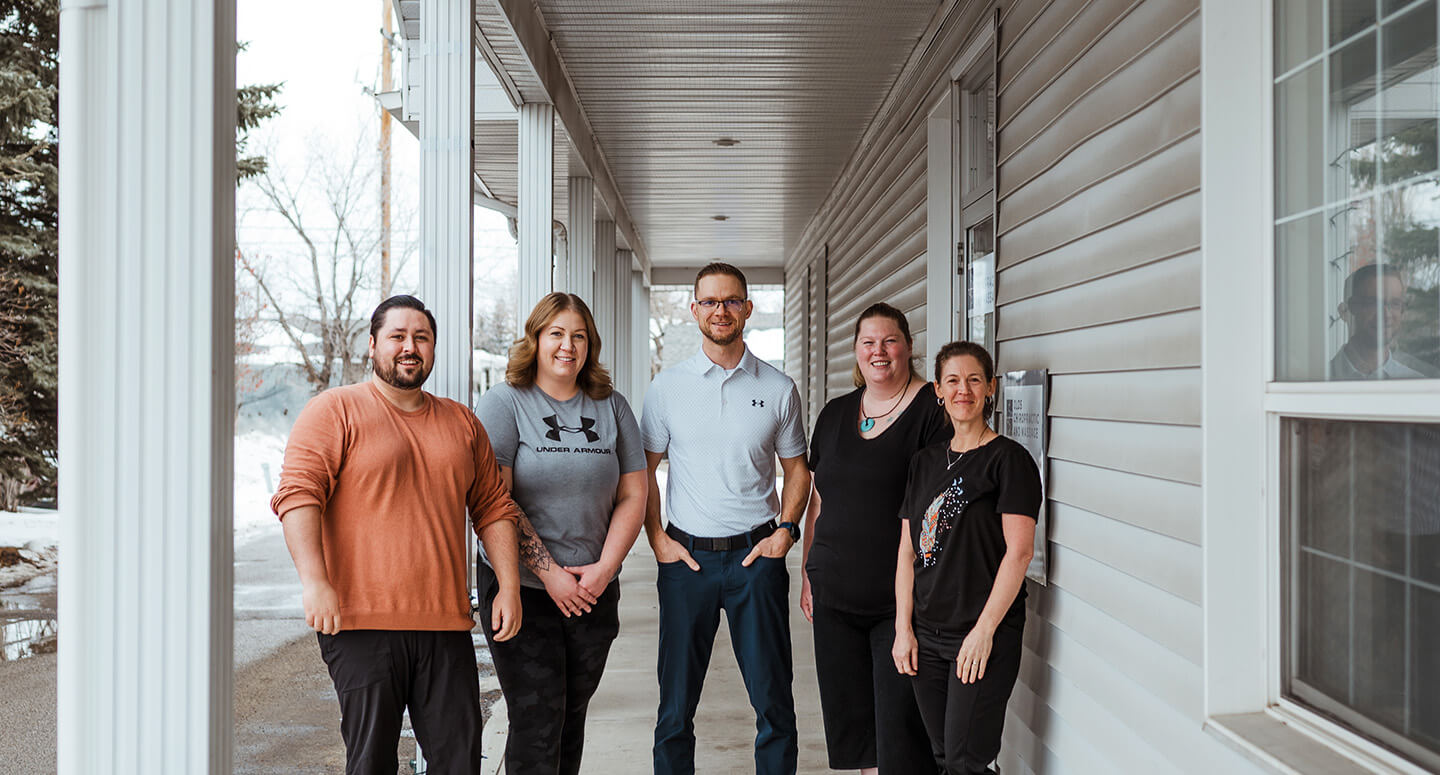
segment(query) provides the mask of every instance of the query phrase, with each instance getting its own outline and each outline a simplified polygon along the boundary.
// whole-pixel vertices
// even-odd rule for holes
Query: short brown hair
[[[912,353],[908,366],[911,378],[923,382],[924,378],[916,367],[913,355],[913,339],[906,316],[897,308],[884,302],[877,302],[866,308],[857,319],[852,340],[852,349],[859,336],[861,325],[865,320],[875,317],[883,317],[895,323]],[[866,383],[857,361],[852,372],[852,382],[856,388],[864,388]]]
[[[592,313],[583,300],[575,294],[552,292],[538,302],[525,322],[523,337],[515,340],[510,348],[505,381],[513,387],[527,387],[534,384],[537,372],[538,340],[544,328],[561,312],[574,311],[582,318],[587,332],[587,354],[577,376],[577,384],[580,390],[594,400],[605,400],[613,391],[611,377],[598,360],[602,344]]]
[[[698,294],[698,283],[705,277],[718,274],[731,276],[739,281],[742,286],[742,291],[748,298],[748,284],[744,274],[739,268],[724,262],[712,262],[699,270],[696,275],[692,297]]]

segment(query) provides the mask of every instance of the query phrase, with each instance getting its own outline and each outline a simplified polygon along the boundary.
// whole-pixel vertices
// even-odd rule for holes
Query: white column
[[[67,774],[229,773],[232,755],[232,512],[234,245],[235,8],[233,0],[130,0],[66,0],[61,4],[60,181],[60,487],[62,564],[59,572],[58,771]]]
[[[474,188],[472,148],[474,79],[473,0],[423,0],[420,11],[422,87],[420,197],[420,295],[437,319],[435,368],[426,386],[429,392],[471,405],[472,370],[473,195]]]
[[[563,274],[557,270],[556,276],[558,289],[578,295],[588,303],[592,301],[594,290],[594,259],[596,224],[595,220],[594,183],[590,177],[572,177],[568,179],[569,257]]]
[[[615,298],[616,231],[612,221],[595,221],[594,279],[593,298],[588,300],[596,319],[596,323],[604,343],[613,343],[616,337]],[[614,363],[610,355],[614,349],[606,348],[602,353],[603,362],[613,371]]]
[[[631,389],[631,375],[633,371],[630,366],[632,357],[631,336],[633,298],[630,287],[633,253],[629,250],[618,250],[616,254],[615,269],[613,282],[615,291],[615,319],[611,361],[613,368],[612,372],[621,388],[628,395]]]
[[[638,417],[640,412],[644,394],[650,382],[650,343],[649,332],[650,310],[650,289],[644,285],[644,274],[640,271],[632,271],[630,282],[630,290],[632,297],[632,324],[630,333],[632,353],[631,366],[632,370],[631,391],[627,396]]]
[[[518,274],[517,321],[523,322],[537,301],[553,289],[552,264],[554,109],[550,104],[525,103],[520,106],[518,124]],[[468,34],[471,24],[464,26]],[[576,254],[572,246],[570,256]]]

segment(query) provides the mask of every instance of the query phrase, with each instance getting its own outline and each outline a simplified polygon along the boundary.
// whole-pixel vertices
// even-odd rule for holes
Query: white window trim
[[[1207,729],[1273,772],[1383,772],[1422,773],[1426,771],[1340,725],[1280,697],[1282,666],[1279,458],[1281,416],[1415,421],[1440,419],[1436,401],[1440,380],[1343,384],[1274,382],[1273,168],[1273,24],[1271,4],[1243,0],[1202,0],[1202,412],[1204,710]]]

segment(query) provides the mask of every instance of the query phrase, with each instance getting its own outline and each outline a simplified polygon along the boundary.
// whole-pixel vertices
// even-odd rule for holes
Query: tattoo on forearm
[[[552,557],[544,545],[527,516],[522,515],[517,522],[519,533],[519,554],[521,562],[533,571],[538,573],[550,569],[553,563]]]

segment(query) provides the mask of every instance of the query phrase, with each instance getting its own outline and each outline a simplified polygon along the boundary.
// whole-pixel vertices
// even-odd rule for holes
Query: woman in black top
[[[941,347],[935,362],[936,390],[953,427],[952,440],[916,452],[900,512],[903,534],[895,581],[896,617],[893,656],[895,669],[910,676],[919,708],[936,754],[943,758],[946,773],[984,773],[998,754],[1005,711],[1019,669],[1024,618],[1024,576],[1032,555],[1035,526],[1042,497],[1038,468],[1029,453],[1017,443],[988,428],[995,388],[993,360],[981,345],[957,341]]]
[[[904,493],[910,457],[916,450],[949,437],[950,427],[928,383],[916,372],[911,359],[912,338],[903,312],[880,302],[866,309],[857,322],[854,341],[856,390],[826,404],[815,424],[809,461],[815,484],[806,517],[801,608],[814,627],[817,672],[830,767],[898,775],[936,772],[936,764],[908,682],[894,671],[890,656],[894,635],[895,516]]]

